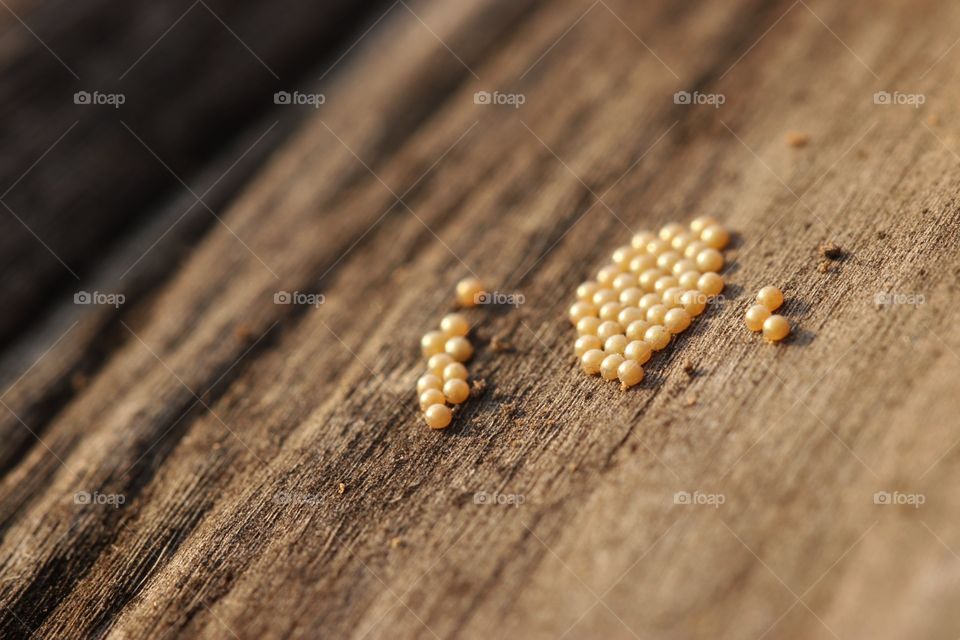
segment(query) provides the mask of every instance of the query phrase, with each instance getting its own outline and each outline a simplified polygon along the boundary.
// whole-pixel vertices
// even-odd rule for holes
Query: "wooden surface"
[[[127,101],[148,100],[153,79],[174,69],[195,80],[174,107],[73,109],[70,92],[119,75],[191,5],[168,7],[148,21],[144,4],[102,30],[139,24],[120,61],[93,46],[99,4],[84,16],[18,2],[4,22],[5,64],[35,81],[59,72],[56,106],[28,117],[37,96],[17,95],[10,75],[0,83],[20,116],[3,127],[33,145],[4,163],[5,202],[22,220],[3,218],[5,259],[0,447],[0,636],[281,638],[956,638],[960,633],[960,527],[957,520],[960,348],[956,330],[960,258],[957,6],[944,2],[529,2],[404,2],[329,13],[332,29],[306,4],[277,12],[198,3],[175,29],[221,43],[225,67],[199,62],[130,72]],[[628,392],[577,371],[566,312],[575,292],[634,231],[715,214],[735,231],[725,297],[649,364],[644,384]],[[470,310],[477,349],[470,373],[484,384],[443,433],[427,430],[418,413],[413,386],[423,367],[417,341],[453,304],[453,284],[470,273],[525,302]],[[746,331],[740,318],[756,288],[781,284],[795,335],[775,348]],[[327,101],[317,110],[272,104],[273,90],[322,91]],[[225,83],[245,96],[228,122],[206,110]],[[123,293],[120,308],[73,304],[76,291]],[[324,294],[321,306],[273,304],[279,291]],[[477,90],[524,95],[521,106],[475,104]],[[924,96],[923,106],[875,104],[877,90]],[[725,96],[723,106],[675,104],[680,90]],[[76,192],[104,195],[106,206],[70,210]],[[253,85],[229,74],[264,72],[253,53],[277,76]],[[74,81],[24,23],[70,66],[91,83]],[[825,240],[841,245],[844,255],[824,262],[817,248]],[[889,292],[915,304],[877,305],[875,295]],[[76,504],[81,491],[123,504]],[[876,491],[922,505],[876,504]],[[721,504],[676,504],[681,491]],[[43,152],[75,119],[80,132]],[[58,38],[89,28],[88,46]],[[791,130],[810,135],[806,147],[786,144]],[[204,121],[223,125],[214,137],[196,129]],[[112,139],[92,134],[109,123]]]

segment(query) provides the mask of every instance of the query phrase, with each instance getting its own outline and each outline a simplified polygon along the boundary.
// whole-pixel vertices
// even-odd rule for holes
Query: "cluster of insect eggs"
[[[595,280],[585,282],[577,288],[578,301],[569,308],[569,319],[576,327],[578,334],[574,349],[584,372],[611,380],[619,379],[624,390],[637,384],[644,378],[643,364],[657,351],[667,348],[673,336],[689,328],[693,319],[703,313],[709,300],[723,291],[724,281],[719,272],[724,266],[723,250],[730,241],[730,232],[712,217],[697,217],[687,228],[678,223],[668,223],[655,234],[646,230],[633,236],[631,244],[614,250],[611,263],[600,269]]]
[[[770,342],[777,342],[787,337],[791,330],[790,324],[783,316],[771,313],[782,305],[784,297],[779,288],[772,286],[765,286],[758,291],[756,298],[756,304],[752,305],[745,313],[744,322],[748,329],[755,332],[762,332],[763,337]]]
[[[469,396],[468,372],[465,364],[473,355],[474,350],[469,338],[470,326],[466,317],[459,313],[450,313],[442,318],[439,329],[427,332],[421,339],[422,356],[427,359],[427,371],[416,381],[420,408],[428,426],[434,429],[448,428],[452,420],[452,411],[449,405],[462,404]],[[482,283],[473,277],[458,282],[456,289],[457,302],[463,307],[473,307],[482,297],[484,290]]]

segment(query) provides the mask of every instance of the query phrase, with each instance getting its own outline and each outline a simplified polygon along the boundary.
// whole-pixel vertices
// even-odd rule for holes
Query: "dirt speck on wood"
[[[785,138],[788,145],[795,148],[801,148],[807,146],[810,140],[810,136],[809,134],[797,131],[791,131],[786,134]]]
[[[840,260],[845,256],[845,252],[839,245],[832,241],[823,241],[818,247],[818,252],[821,257],[831,260]]]
[[[77,372],[70,377],[70,384],[72,389],[76,392],[83,390],[87,385],[89,380],[87,376],[83,373]]]
[[[492,337],[490,341],[490,347],[492,351],[497,353],[506,352],[511,352],[515,350],[514,346],[506,337],[506,333],[501,333]]]
[[[486,391],[487,385],[486,381],[481,378],[476,378],[471,382],[470,397],[472,398],[476,398],[482,395]]]

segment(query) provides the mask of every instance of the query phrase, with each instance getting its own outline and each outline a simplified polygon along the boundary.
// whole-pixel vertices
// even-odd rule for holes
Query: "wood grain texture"
[[[327,103],[284,129],[225,186],[216,205],[224,224],[189,222],[119,278],[184,209],[173,195],[125,240],[88,259],[98,267],[84,289],[130,292],[120,309],[80,307],[58,292],[40,322],[24,328],[0,358],[4,375],[0,501],[0,637],[475,638],[956,638],[960,625],[950,606],[960,594],[960,529],[957,524],[960,346],[956,333],[960,247],[958,88],[953,80],[958,9],[951,4],[761,2],[677,3],[484,1],[396,3],[355,31],[359,42],[317,86]],[[633,232],[699,214],[718,215],[736,232],[724,297],[649,365],[644,383],[629,392],[578,372],[566,312],[577,283],[590,277]],[[524,295],[524,304],[471,309],[477,352],[470,371],[486,387],[458,410],[451,429],[433,433],[422,424],[413,393],[422,368],[418,338],[452,308],[454,282],[477,273],[499,293]],[[740,319],[754,290],[771,283],[783,286],[795,335],[775,348],[746,331]],[[210,185],[275,119],[266,113],[202,167],[196,182]],[[277,291],[323,292],[322,306],[273,304]],[[477,90],[523,94],[521,107],[475,104]],[[678,90],[724,95],[722,107],[675,104]],[[875,104],[875,91],[924,95],[923,107]],[[882,491],[923,496],[921,506],[875,504]],[[83,491],[124,497],[121,507],[74,503]],[[821,271],[818,245],[827,240],[843,246],[844,256]],[[675,504],[681,491],[713,496],[719,506]],[[920,304],[876,305],[876,294],[923,296]],[[789,130],[811,135],[805,148],[786,144]],[[331,65],[326,57],[306,76],[316,79]],[[482,503],[496,494],[523,504]]]
[[[99,269],[98,257],[104,247],[124,241],[146,210],[167,193],[184,186],[180,181],[215,163],[217,152],[229,146],[240,130],[258,120],[273,104],[273,91],[295,89],[284,82],[302,75],[313,59],[330,55],[342,46],[340,31],[360,24],[378,5],[346,2],[297,3],[295,10],[278,12],[259,2],[220,2],[213,0],[155,2],[59,1],[18,3],[3,9],[8,21],[0,31],[1,98],[6,108],[0,128],[0,141],[6,151],[0,159],[0,183],[4,216],[0,220],[0,255],[5,273],[0,293],[12,305],[0,319],[0,340],[7,342],[52,301],[46,293],[61,287],[72,289]],[[75,102],[74,93],[119,94],[124,108]],[[275,115],[291,118],[294,110]],[[268,19],[271,29],[259,28]]]

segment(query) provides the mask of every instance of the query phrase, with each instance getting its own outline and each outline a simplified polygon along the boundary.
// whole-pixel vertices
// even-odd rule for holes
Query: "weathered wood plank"
[[[956,98],[948,57],[958,10],[947,5],[754,3],[692,5],[564,2],[534,6],[482,2],[396,6],[323,87],[328,99],[223,214],[233,232],[214,226],[167,282],[121,317],[118,345],[45,427],[41,444],[11,467],[0,485],[3,629],[6,634],[225,637],[955,637],[960,541],[950,489],[957,481],[959,345],[953,333],[960,261]],[[564,318],[574,288],[637,230],[702,213],[720,215],[737,233],[726,296],[648,368],[648,380],[628,393],[578,373],[571,354],[573,334]],[[417,338],[451,307],[453,282],[471,272],[527,299],[521,307],[471,309],[479,348],[471,369],[487,390],[465,405],[448,432],[428,432],[419,419],[412,390],[420,369]],[[769,282],[783,285],[796,337],[778,347],[764,345],[739,320],[752,291]],[[272,304],[276,290],[322,291],[327,301],[318,309]],[[923,109],[873,104],[877,89],[924,94]],[[680,89],[725,95],[723,107],[676,105],[671,96]],[[122,508],[74,505],[72,495],[82,490],[124,495]],[[521,108],[473,104],[477,90],[523,93]],[[875,505],[877,490],[922,494],[922,508]],[[816,247],[825,239],[842,245],[848,256],[822,273]],[[876,307],[873,296],[886,292],[924,295],[925,304]],[[673,503],[678,490],[723,496],[718,508]],[[477,492],[524,496],[520,507],[474,503]],[[808,147],[791,148],[784,135],[795,128],[812,135]],[[40,369],[24,376],[25,389],[46,388]],[[493,336],[515,348],[495,350]]]

